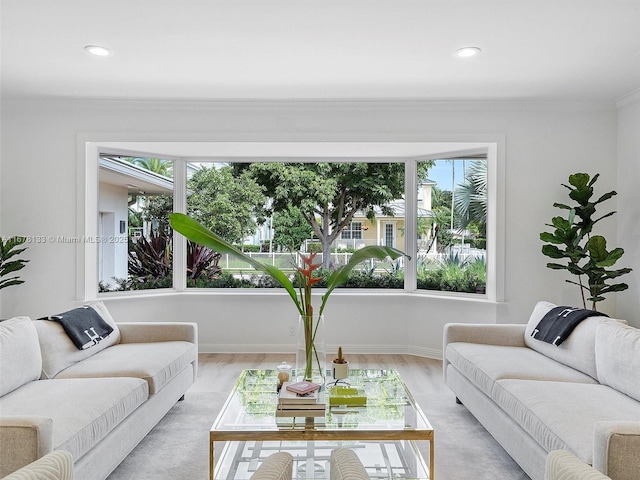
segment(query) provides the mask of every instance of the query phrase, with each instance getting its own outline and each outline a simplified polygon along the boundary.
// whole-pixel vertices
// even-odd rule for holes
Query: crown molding
[[[616,102],[612,100],[529,99],[393,99],[228,99],[224,100],[144,99],[123,99],[42,97],[43,98],[2,98],[2,104],[6,107],[38,109],[46,108],[59,109],[89,108],[122,109],[141,109],[161,111],[206,111],[222,113],[231,112],[276,112],[280,113],[315,112],[398,112],[484,111],[501,112],[571,112],[616,110]]]

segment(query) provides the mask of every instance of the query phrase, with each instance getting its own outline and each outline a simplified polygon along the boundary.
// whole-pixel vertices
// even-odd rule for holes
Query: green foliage
[[[129,228],[136,227],[142,227],[143,225],[142,211],[137,211],[131,208],[128,208],[128,226]]]
[[[170,160],[156,158],[136,157],[123,157],[123,159],[145,169],[163,176],[171,178],[173,177],[173,162]]]
[[[162,231],[155,234],[152,234],[149,240],[142,236],[135,241],[130,240],[129,244],[128,265],[128,274],[132,277],[136,278],[143,283],[147,283],[172,276],[172,260],[170,240]]]
[[[596,303],[605,299],[604,294],[626,290],[629,286],[624,283],[606,283],[610,280],[633,271],[629,268],[614,270],[609,269],[623,256],[624,250],[618,247],[608,252],[605,237],[592,234],[594,226],[603,219],[616,214],[615,210],[595,218],[596,206],[616,195],[616,191],[611,191],[592,201],[594,193],[593,185],[597,181],[599,173],[592,178],[586,173],[577,173],[569,176],[569,185],[561,184],[569,190],[569,196],[577,205],[554,203],[554,207],[567,211],[567,218],[560,216],[553,217],[550,224],[545,224],[553,228],[553,232],[541,232],[540,239],[545,243],[542,247],[542,253],[555,260],[566,260],[566,263],[549,262],[546,267],[557,270],[565,270],[578,277],[578,281],[566,280],[568,282],[579,286],[582,295],[583,305],[586,309],[585,292],[589,295],[586,299],[592,303],[592,309],[596,311]],[[585,286],[582,280],[583,275],[588,280]]]
[[[244,252],[249,253],[257,253],[261,251],[261,246],[259,245],[247,244],[238,245],[234,245],[235,248]]]
[[[254,233],[256,229],[256,223],[254,219],[262,217],[264,213],[262,209],[266,199],[260,186],[246,173],[235,175],[232,167],[224,166],[220,168],[212,167],[205,167],[194,173],[188,182],[188,190],[192,192],[188,199],[188,212],[208,229],[223,237],[228,239],[233,243],[241,243],[244,238]]]
[[[189,281],[187,286],[197,288],[256,288],[255,284],[249,280],[241,278],[239,279],[234,277],[234,275],[228,272],[222,272],[220,275],[214,278],[199,278]]]
[[[171,237],[161,232],[157,232],[148,239],[144,237],[129,241],[128,274],[127,278],[115,278],[116,284],[115,288],[102,282],[99,283],[99,292],[138,290],[172,287],[172,244]],[[187,282],[190,287],[199,282],[214,282],[221,274],[221,268],[217,265],[222,255],[203,246],[187,241]]]
[[[423,259],[419,260],[417,276],[417,285],[418,289],[434,290],[450,292],[475,293],[484,293],[486,289],[486,264],[484,259],[480,258],[468,260],[464,260],[456,253],[451,253],[440,262]]]
[[[173,211],[173,196],[169,195],[147,195],[142,197],[142,218],[147,221],[150,222],[154,231],[169,232],[168,218],[168,214]]]
[[[481,235],[486,236],[487,216],[488,194],[487,164],[487,160],[477,160],[471,162],[463,183],[458,186],[455,191],[455,201],[456,219],[455,224],[458,229],[466,229],[475,226]]]
[[[188,241],[187,244],[187,280],[203,279],[201,278],[210,279],[219,276],[222,271],[218,264],[221,254],[201,245]]]
[[[292,252],[300,251],[300,247],[305,240],[311,238],[313,231],[298,208],[294,206],[290,206],[284,210],[273,213],[273,228],[274,230],[273,243]]]
[[[322,244],[314,242],[308,244],[308,253],[322,253]]]
[[[22,269],[29,260],[17,258],[13,260],[8,260],[24,252],[27,248],[16,248],[25,243],[26,237],[12,236],[5,241],[0,236],[0,289],[25,283],[18,275],[7,278],[2,278],[6,276]]]
[[[432,189],[432,211],[433,217],[430,219],[435,226],[433,234],[437,240],[438,250],[442,252],[453,243],[453,234],[449,228],[451,221],[451,206],[452,196],[451,192],[443,190],[434,186]]]
[[[400,163],[254,163],[250,165],[235,164],[236,171],[247,171],[264,190],[264,194],[273,199],[270,211],[281,212],[286,210],[291,206],[296,207],[321,243],[325,269],[330,267],[330,246],[340,233],[352,220],[357,211],[364,212],[368,218],[373,218],[374,207],[380,208],[385,215],[393,215],[392,211],[387,207],[388,203],[404,195],[404,164]],[[421,167],[425,173],[433,162],[421,162]]]
[[[169,218],[172,228],[194,242],[208,247],[218,252],[232,255],[243,260],[257,270],[269,275],[287,291],[294,303],[299,313],[304,316],[306,313],[303,307],[303,302],[288,276],[275,266],[262,263],[245,254],[216,234],[208,230],[197,222],[184,214],[178,213],[172,213]],[[392,247],[380,246],[367,246],[354,253],[347,264],[342,266],[331,272],[326,283],[327,292],[322,296],[322,302],[317,315],[322,315],[327,301],[332,291],[347,280],[351,271],[360,263],[369,259],[377,259],[381,260],[389,257],[394,260],[406,254]]]

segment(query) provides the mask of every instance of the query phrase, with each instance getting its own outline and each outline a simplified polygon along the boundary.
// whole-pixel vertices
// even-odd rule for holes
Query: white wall
[[[559,185],[572,173],[579,171],[602,174],[598,185],[604,191],[616,188],[616,113],[614,105],[590,104],[547,104],[519,102],[425,103],[294,103],[208,103],[64,101],[5,101],[2,111],[2,233],[7,234],[38,235],[83,235],[77,223],[77,178],[77,134],[82,134],[139,135],[150,141],[170,141],[176,135],[232,141],[405,141],[432,140],[440,135],[451,141],[451,134],[493,134],[506,136],[504,218],[498,219],[507,236],[499,254],[503,262],[504,302],[496,304],[473,300],[445,299],[414,295],[333,295],[327,308],[327,343],[331,347],[341,343],[348,351],[405,352],[436,356],[441,352],[442,326],[446,321],[506,323],[525,323],[537,299],[567,304],[579,303],[578,290],[564,282],[564,274],[545,268],[546,258],[540,252],[539,234],[555,212],[552,203],[566,199],[566,190]],[[117,320],[186,320],[199,322],[202,350],[293,351],[289,329],[296,321],[289,298],[272,293],[227,292],[219,294],[158,295],[148,298],[111,299],[107,302]],[[76,298],[76,246],[56,243],[30,244],[28,254],[32,261],[23,271],[26,282],[13,295],[3,292],[2,316],[24,314],[35,317],[60,311],[83,299]],[[607,238],[616,239],[615,218],[604,221]],[[602,308],[615,315],[615,298]]]
[[[617,190],[619,199],[618,204],[618,236],[621,247],[625,249],[625,253],[620,262],[621,266],[631,267],[635,270],[630,274],[621,278],[629,285],[629,290],[619,295],[618,306],[618,315],[629,320],[631,324],[640,327],[640,283],[637,278],[640,273],[640,192],[639,184],[640,180],[640,90],[630,96],[620,105],[618,116],[618,179]]]
[[[128,273],[128,227],[126,227],[128,220],[128,192],[126,187],[103,183],[99,184],[99,192],[98,211],[106,218],[98,218],[100,223],[98,240],[100,252],[98,256],[101,264],[98,278],[107,285],[115,284],[114,278],[126,278]],[[120,233],[120,221],[125,221],[125,233]]]

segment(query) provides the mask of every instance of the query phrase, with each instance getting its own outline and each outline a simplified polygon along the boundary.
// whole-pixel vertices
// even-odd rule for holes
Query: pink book
[[[307,395],[314,392],[320,388],[320,385],[312,382],[301,381],[293,384],[287,385],[286,389],[299,395]]]

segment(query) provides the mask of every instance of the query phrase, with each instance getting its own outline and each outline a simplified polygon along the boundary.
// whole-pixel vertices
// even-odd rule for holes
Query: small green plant
[[[593,185],[597,181],[599,173],[592,178],[587,173],[577,173],[569,176],[569,185],[561,184],[569,190],[569,196],[577,205],[571,206],[560,203],[553,203],[554,207],[567,211],[567,218],[560,216],[553,217],[550,224],[545,225],[554,228],[553,232],[541,232],[540,239],[545,243],[542,247],[542,253],[552,259],[568,261],[565,263],[547,262],[547,268],[558,270],[566,270],[577,277],[577,281],[566,280],[566,282],[579,286],[582,297],[583,307],[587,309],[586,302],[591,301],[592,310],[596,310],[596,304],[605,299],[604,294],[622,291],[628,288],[627,283],[606,283],[633,270],[629,268],[610,269],[622,256],[624,251],[621,247],[608,251],[606,239],[600,235],[592,235],[593,227],[603,219],[615,215],[615,210],[595,218],[596,206],[618,194],[614,190],[604,194],[592,202],[594,191]],[[586,277],[587,283],[583,284],[583,277]]]
[[[2,278],[12,273],[22,269],[29,260],[17,258],[9,261],[9,259],[21,254],[27,249],[25,248],[16,248],[25,243],[26,239],[25,237],[14,236],[9,238],[6,242],[0,236],[0,289],[24,283],[19,276],[13,276],[9,278]]]

